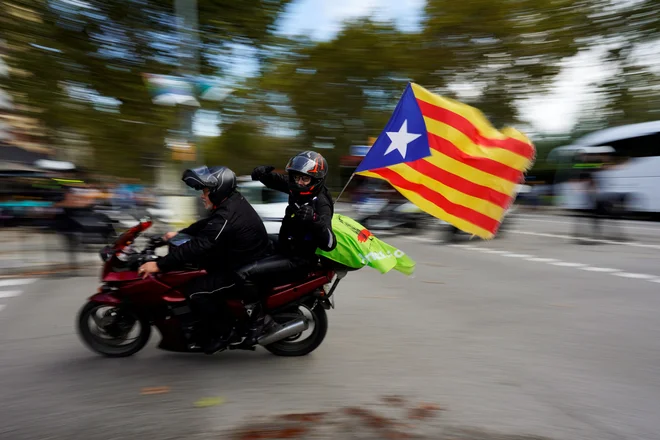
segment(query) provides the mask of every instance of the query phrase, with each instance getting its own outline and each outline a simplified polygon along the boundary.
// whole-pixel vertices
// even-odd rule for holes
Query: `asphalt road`
[[[128,438],[173,439],[268,438],[256,435],[235,438],[233,430],[267,420],[273,413],[322,412],[335,423],[307,422],[303,438],[385,438],[361,416],[336,410],[359,405],[388,416],[399,410],[382,403],[383,396],[401,395],[411,406],[424,401],[436,410],[433,417],[420,421],[398,411],[409,432],[426,434],[430,438],[501,438],[482,431],[508,435],[539,436],[567,440],[590,439],[599,440],[656,439],[660,430],[660,315],[660,224],[627,222],[622,225],[631,243],[599,242],[578,245],[570,240],[571,219],[531,215],[519,218],[506,235],[493,241],[464,240],[454,245],[436,243],[431,235],[386,238],[415,258],[419,266],[414,278],[395,273],[381,275],[369,268],[350,274],[337,291],[337,309],[329,311],[330,327],[326,341],[309,357],[288,359],[275,357],[264,350],[222,353],[216,356],[172,354],[156,350],[157,331],[148,347],[130,359],[104,359],[88,351],[77,339],[73,326],[76,312],[98,284],[94,276],[59,279],[0,278],[0,439],[111,439]],[[204,398],[219,399],[203,409],[194,405]],[[449,429],[469,429],[463,437]],[[143,394],[146,388],[159,388],[153,394]]]

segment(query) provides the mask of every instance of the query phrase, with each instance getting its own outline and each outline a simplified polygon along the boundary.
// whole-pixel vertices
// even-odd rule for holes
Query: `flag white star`
[[[421,134],[408,133],[407,128],[407,120],[406,118],[398,132],[386,132],[387,136],[389,137],[392,142],[385,152],[385,156],[386,155],[396,150],[398,150],[404,160],[406,157],[408,144],[421,136]]]

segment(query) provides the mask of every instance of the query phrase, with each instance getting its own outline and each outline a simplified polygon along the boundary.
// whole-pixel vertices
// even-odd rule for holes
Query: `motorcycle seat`
[[[238,268],[235,272],[242,282],[250,280],[251,281],[257,282],[266,276],[276,274],[280,277],[280,275],[292,272],[306,265],[302,262],[295,261],[281,255],[271,255],[269,256]]]

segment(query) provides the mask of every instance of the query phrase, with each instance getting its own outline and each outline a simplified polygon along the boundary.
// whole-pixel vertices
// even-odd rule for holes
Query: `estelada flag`
[[[526,136],[513,128],[495,129],[478,109],[432,93],[417,84],[409,83],[385,128],[356,170],[357,174],[386,180],[410,201],[426,212],[453,225],[466,232],[488,239],[494,236],[506,211],[515,198],[517,185],[522,182],[524,173],[532,166],[535,158],[535,147]]]

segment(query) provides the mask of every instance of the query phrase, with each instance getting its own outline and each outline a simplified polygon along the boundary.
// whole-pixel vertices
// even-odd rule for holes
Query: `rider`
[[[279,234],[278,244],[278,251],[285,256],[306,263],[314,263],[317,259],[315,252],[319,248],[325,251],[332,251],[336,246],[336,239],[332,229],[332,219],[334,212],[332,197],[325,184],[328,168],[326,160],[318,153],[311,151],[304,151],[291,158],[286,167],[287,174],[274,173],[274,166],[264,166],[256,167],[251,174],[252,180],[258,180],[267,187],[289,194],[289,203],[286,209]]]
[[[169,232],[163,237],[166,241],[178,234],[186,234],[192,236],[191,240],[179,246],[172,248],[167,255],[156,262],[147,262],[140,267],[139,273],[144,275],[181,269],[188,263],[196,263],[207,271],[207,275],[196,278],[184,286],[183,291],[189,299],[193,310],[201,319],[209,338],[204,348],[206,354],[212,354],[225,347],[229,338],[222,338],[223,329],[219,322],[216,301],[212,295],[220,294],[235,286],[235,280],[231,272],[240,266],[257,260],[267,255],[271,249],[267,233],[263,222],[252,206],[236,189],[236,177],[233,171],[225,167],[211,167],[204,166],[188,170],[183,173],[182,180],[193,189],[202,191],[201,197],[205,207],[210,212],[209,216],[178,232]]]

